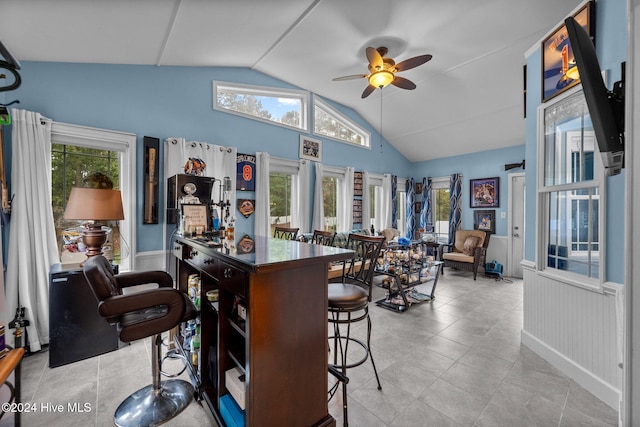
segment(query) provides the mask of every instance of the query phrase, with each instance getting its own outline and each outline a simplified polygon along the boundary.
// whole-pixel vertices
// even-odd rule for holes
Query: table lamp
[[[107,239],[107,231],[103,229],[99,221],[117,220],[123,220],[124,216],[122,203],[121,192],[117,190],[73,187],[68,200],[66,209],[64,214],[64,218],[70,220],[82,220],[93,221],[93,223],[86,224],[83,233],[83,240],[87,248],[87,258],[102,254],[102,247]]]

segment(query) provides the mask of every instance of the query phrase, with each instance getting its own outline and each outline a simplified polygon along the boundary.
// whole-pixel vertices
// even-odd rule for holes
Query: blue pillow
[[[398,244],[404,246],[409,246],[410,244],[410,240],[408,238],[404,237],[400,237],[398,240]]]

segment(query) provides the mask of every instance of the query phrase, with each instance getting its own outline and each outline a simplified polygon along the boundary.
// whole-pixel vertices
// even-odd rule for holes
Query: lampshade
[[[370,75],[368,80],[371,85],[378,88],[382,88],[386,86],[392,82],[395,78],[393,74],[389,71],[381,70]]]
[[[103,220],[123,220],[124,216],[122,203],[121,192],[117,190],[72,187],[64,215],[64,219],[75,220],[94,220],[98,221]]]

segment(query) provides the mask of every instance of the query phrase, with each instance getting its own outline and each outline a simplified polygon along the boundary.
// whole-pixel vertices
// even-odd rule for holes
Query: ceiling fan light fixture
[[[395,77],[393,73],[386,70],[382,70],[371,74],[368,79],[371,86],[379,88],[383,88],[388,85],[393,81]]]

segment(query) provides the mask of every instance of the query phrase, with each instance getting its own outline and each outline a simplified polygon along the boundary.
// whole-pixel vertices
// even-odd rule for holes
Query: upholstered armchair
[[[486,252],[490,238],[490,233],[480,230],[457,230],[455,234],[455,239],[454,244],[443,245],[442,254],[443,267],[449,267],[461,270],[472,271],[474,276],[474,280],[476,280],[477,273],[480,266],[484,266],[486,258]],[[444,274],[444,268],[441,273]]]

